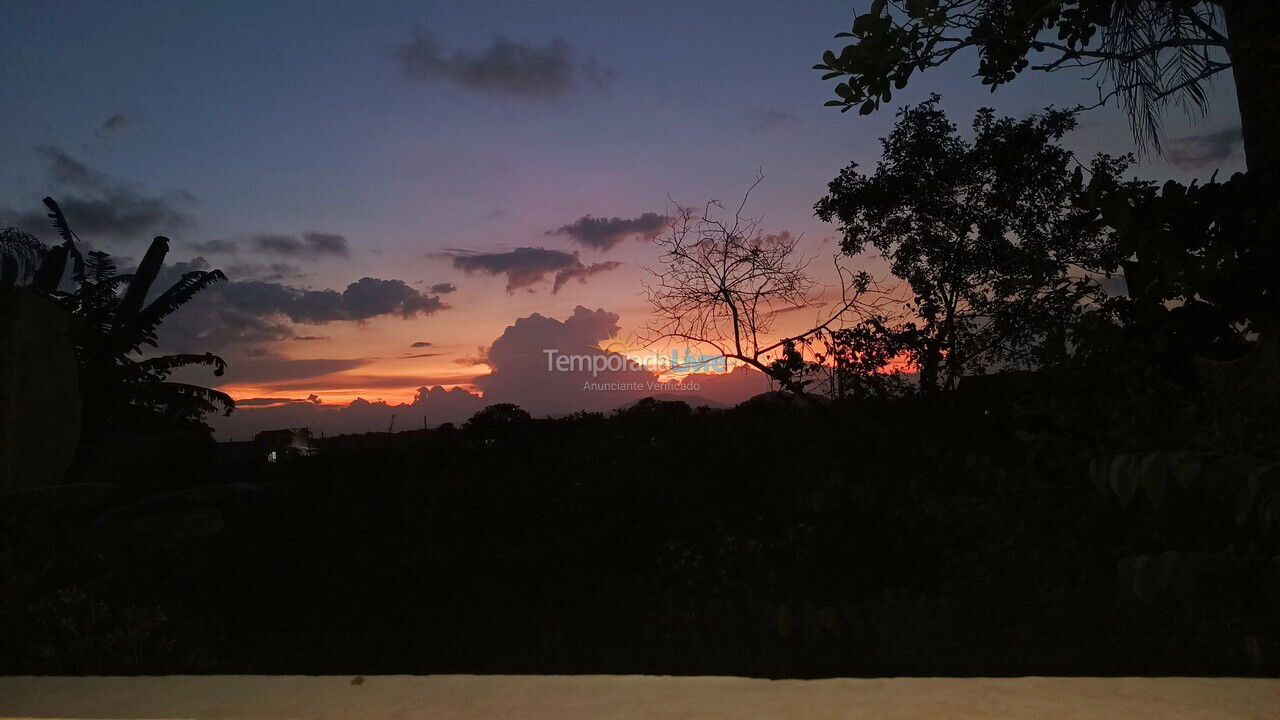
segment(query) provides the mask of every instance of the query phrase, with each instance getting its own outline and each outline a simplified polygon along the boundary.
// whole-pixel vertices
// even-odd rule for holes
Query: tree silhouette
[[[853,40],[839,52],[827,51],[815,69],[825,72],[824,79],[841,78],[830,105],[870,113],[891,98],[892,90],[904,88],[914,74],[943,64],[970,48],[978,52],[977,76],[994,90],[1027,69],[1053,72],[1066,68],[1086,69],[1099,82],[1099,104],[1117,97],[1129,117],[1136,142],[1159,151],[1161,122],[1171,102],[1198,116],[1208,111],[1206,88],[1211,79],[1227,70],[1233,71],[1242,121],[1246,156],[1250,169],[1268,172],[1280,162],[1280,137],[1274,128],[1280,100],[1274,77],[1280,66],[1280,48],[1274,39],[1280,30],[1280,4],[1247,0],[884,0],[875,0],[868,12],[855,18],[852,31],[835,36]]]
[[[743,214],[752,190],[763,180],[758,176],[731,217],[723,220],[715,216],[714,209],[724,209],[717,201],[709,202],[700,213],[679,205],[666,233],[654,240],[662,255],[659,266],[647,269],[652,279],[645,284],[645,294],[653,310],[643,338],[650,343],[674,340],[709,347],[727,359],[735,360],[764,373],[791,392],[805,396],[805,382],[797,374],[804,362],[797,353],[807,342],[838,327],[855,312],[869,313],[880,297],[871,277],[865,272],[854,273],[836,264],[840,294],[829,308],[821,306],[819,284],[807,272],[809,261],[799,251],[800,238],[789,233],[765,234],[758,220]],[[771,335],[778,313],[805,309],[822,312],[818,322],[803,332],[780,338]]]
[[[1058,141],[1076,125],[1073,113],[1050,110],[1023,120],[999,118],[986,108],[976,115],[973,142],[962,139],[934,96],[929,101],[900,111],[893,131],[883,141],[883,155],[873,174],[864,175],[854,162],[829,184],[829,194],[814,206],[820,219],[838,222],[844,236],[841,248],[852,257],[874,248],[890,263],[892,273],[905,281],[915,296],[910,308],[916,319],[891,330],[919,365],[921,388],[928,391],[952,386],[965,372],[980,372],[993,365],[1043,366],[1064,358],[1072,318],[1081,308],[1081,301],[1097,292],[1097,285],[1084,270],[1107,265],[1104,233],[1073,203],[1082,178],[1072,155]]]
[[[1106,228],[1113,261],[1118,258],[1125,280],[1127,294],[1106,299],[1106,314],[1127,336],[1163,356],[1184,362],[1196,357],[1217,360],[1233,360],[1249,349],[1253,337],[1276,339],[1278,311],[1275,287],[1280,256],[1273,241],[1280,223],[1273,197],[1252,175],[1238,174],[1222,183],[1216,179],[1187,186],[1171,181],[1158,186],[1153,183],[1121,179],[1118,168],[1098,166],[1080,195],[1080,206]]]
[[[531,416],[526,410],[512,403],[498,403],[489,405],[474,414],[464,425],[464,431],[473,434],[483,440],[490,441],[506,435],[513,430],[530,422]]]
[[[890,368],[892,364],[911,351],[913,337],[892,327],[891,320],[883,316],[873,316],[855,325],[834,330],[820,338],[821,347],[811,347],[814,358],[807,371],[816,377],[815,384],[824,395],[834,400],[857,398],[883,398],[909,395],[910,388],[900,371]]]
[[[75,345],[85,406],[85,428],[89,435],[124,426],[143,427],[159,422],[201,426],[203,415],[220,409],[228,414],[235,408],[234,400],[223,392],[195,385],[170,381],[169,376],[180,368],[196,365],[209,365],[216,376],[222,376],[227,363],[213,353],[143,356],[144,346],[158,347],[157,329],[164,320],[203,289],[226,278],[220,270],[189,272],[149,303],[145,302],[163,265],[169,240],[156,236],[135,273],[120,274],[109,254],[96,250],[83,257],[77,246],[78,239],[55,201],[45,197],[50,219],[64,242],[52,248],[34,247],[29,236],[7,230],[5,236],[5,267],[14,267],[18,259],[27,261],[39,256],[39,265],[29,275],[31,289],[52,296],[75,317]],[[73,290],[59,289],[69,261],[72,265]]]

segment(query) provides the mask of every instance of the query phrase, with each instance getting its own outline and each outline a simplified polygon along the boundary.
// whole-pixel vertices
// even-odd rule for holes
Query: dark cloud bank
[[[648,212],[634,218],[626,219],[617,217],[603,218],[584,216],[574,222],[546,232],[548,236],[566,236],[584,246],[598,250],[607,250],[620,243],[629,237],[640,239],[653,239],[666,227],[667,218],[656,213]]]
[[[480,273],[492,276],[506,276],[506,291],[510,293],[522,288],[530,288],[546,280],[548,275],[555,275],[551,292],[556,293],[568,282],[575,279],[582,282],[595,275],[613,270],[621,266],[619,262],[612,261],[583,265],[576,252],[572,253],[542,248],[522,247],[509,252],[483,253],[461,250],[455,250],[448,253],[454,266],[469,274]]]
[[[393,56],[406,77],[419,82],[447,82],[472,91],[518,98],[559,99],[581,89],[604,89],[610,82],[614,73],[590,58],[579,60],[572,46],[562,39],[556,39],[541,48],[498,35],[487,47],[477,51],[456,50],[451,53],[442,48],[432,33],[417,28],[408,42],[394,48]]]
[[[186,247],[198,253],[217,254],[235,254],[239,252],[239,246],[235,241],[222,239],[214,239],[202,242],[187,242]]]
[[[267,280],[233,280],[216,284],[202,292],[169,319],[161,330],[162,347],[175,352],[221,352],[241,346],[270,343],[291,338],[317,340],[324,336],[296,332],[294,325],[319,325],[343,321],[359,322],[385,316],[407,319],[430,315],[450,308],[439,296],[421,292],[400,280],[365,277],[349,284],[344,290],[302,288]],[[211,269],[211,264],[202,256],[193,260],[168,264],[152,288],[156,295],[188,272]],[[239,382],[238,373],[229,371],[226,382]]]
[[[45,193],[55,198],[76,232],[91,243],[104,242],[108,244],[127,242],[146,243],[153,236],[187,228],[194,224],[194,219],[172,199],[146,193],[133,185],[110,178],[56,147],[42,146],[35,150],[45,163],[49,181]],[[15,226],[50,242],[58,240],[37,197],[33,197],[32,208],[14,209],[0,208],[0,226]],[[177,198],[190,198],[189,193],[177,192]]]
[[[350,253],[347,239],[340,234],[314,231],[303,232],[300,238],[294,235],[274,234],[262,234],[254,238],[255,248],[262,252],[312,259],[328,256],[339,257],[348,257]]]

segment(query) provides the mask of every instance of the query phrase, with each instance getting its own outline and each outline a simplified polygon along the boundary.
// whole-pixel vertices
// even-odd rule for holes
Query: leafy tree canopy
[[[842,79],[828,105],[869,114],[891,99],[893,90],[905,88],[914,74],[942,65],[967,49],[977,51],[976,77],[994,90],[1028,69],[1051,71],[1067,68],[1085,68],[1099,82],[1099,104],[1117,97],[1130,118],[1136,142],[1159,150],[1162,117],[1171,101],[1192,113],[1207,111],[1206,87],[1210,78],[1231,67],[1223,14],[1232,10],[1227,3],[1188,0],[875,0],[867,13],[856,16],[851,31],[835,36],[852,40],[838,52],[827,51],[815,69],[825,72],[824,79]]]
[[[997,118],[990,109],[980,110],[973,124],[974,140],[964,139],[940,107],[937,95],[923,104],[900,111],[894,130],[883,141],[883,156],[872,174],[863,174],[855,162],[843,170],[814,208],[821,220],[837,222],[843,234],[842,251],[851,256],[876,250],[911,290],[910,321],[896,331],[920,366],[923,389],[950,385],[963,372],[979,371],[993,364],[1042,365],[1062,356],[1070,319],[1098,287],[1086,270],[1112,265],[1100,223],[1075,205],[1084,172],[1058,141],[1076,125],[1073,113],[1051,109],[1025,119]],[[1116,166],[1112,175],[1123,169],[1124,161],[1102,161]]]

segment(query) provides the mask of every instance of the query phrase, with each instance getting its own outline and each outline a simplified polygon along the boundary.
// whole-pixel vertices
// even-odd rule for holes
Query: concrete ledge
[[[1280,680],[1175,678],[857,679],[772,681],[724,677],[579,676],[372,676],[368,677],[254,676],[170,676],[166,677],[0,677],[0,716],[40,718],[437,718],[453,720],[488,718],[567,720],[730,718],[734,720],[851,719],[997,719],[1108,720],[1148,718],[1154,720],[1280,718]]]

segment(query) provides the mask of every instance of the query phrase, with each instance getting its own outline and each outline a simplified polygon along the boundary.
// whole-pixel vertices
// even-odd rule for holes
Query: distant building
[[[265,459],[269,462],[275,462],[287,457],[306,456],[314,455],[315,451],[311,431],[306,428],[292,428],[265,431],[259,432],[254,438],[254,444],[260,453],[265,452]]]

